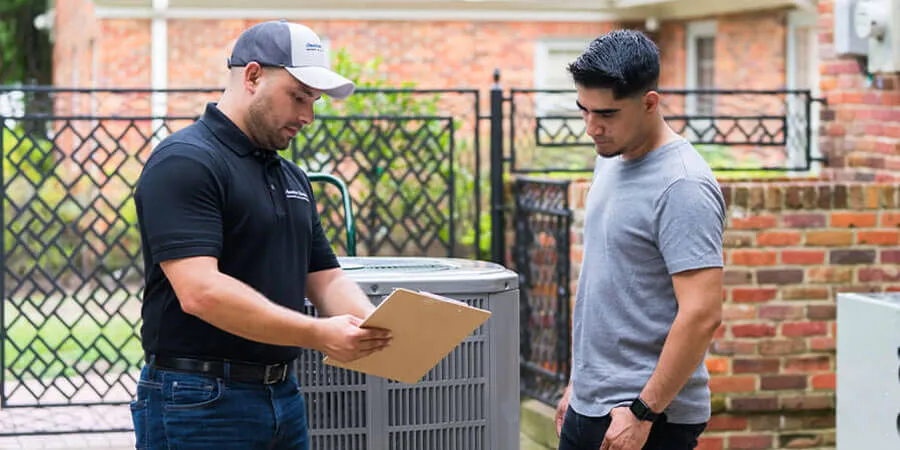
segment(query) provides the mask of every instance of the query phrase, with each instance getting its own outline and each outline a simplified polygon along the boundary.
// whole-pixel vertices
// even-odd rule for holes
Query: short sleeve
[[[657,211],[657,233],[658,245],[670,274],[696,269],[711,267],[722,267],[724,263],[722,253],[725,218],[725,205],[719,186],[715,183],[705,180],[681,179],[672,184],[661,197]]]
[[[339,263],[329,240],[324,231],[313,190],[307,177],[303,177],[307,190],[310,194],[312,206],[311,211],[312,229],[310,249],[309,273],[340,267]]]
[[[210,161],[200,150],[167,147],[164,154],[158,154],[156,160],[149,163],[142,174],[135,192],[135,199],[139,222],[154,264],[168,260],[196,256],[210,256],[219,258],[222,247],[222,213],[221,188]]]

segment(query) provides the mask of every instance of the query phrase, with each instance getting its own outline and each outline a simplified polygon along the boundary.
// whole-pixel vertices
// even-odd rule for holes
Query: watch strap
[[[661,414],[653,412],[651,408],[638,396],[632,403],[630,407],[631,412],[636,416],[639,420],[644,421],[654,422],[660,418]]]

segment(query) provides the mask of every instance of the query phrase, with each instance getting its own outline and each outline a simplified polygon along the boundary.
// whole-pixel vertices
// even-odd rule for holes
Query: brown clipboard
[[[396,381],[413,384],[420,380],[446,356],[491,316],[491,311],[473,307],[462,302],[434,294],[403,289],[395,289],[359,326],[391,330],[392,342],[387,348],[349,363],[338,362],[326,356],[322,361],[326,364],[352,370]]]

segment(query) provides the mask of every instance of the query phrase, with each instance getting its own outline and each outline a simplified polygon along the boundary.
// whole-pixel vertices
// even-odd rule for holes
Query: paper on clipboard
[[[426,292],[418,292],[406,289],[396,289],[362,322],[361,327],[383,328],[391,331],[393,337],[390,345],[385,349],[348,363],[341,363],[326,356],[322,362],[326,364],[406,383],[416,383],[492,315],[490,311],[473,307],[462,302]]]

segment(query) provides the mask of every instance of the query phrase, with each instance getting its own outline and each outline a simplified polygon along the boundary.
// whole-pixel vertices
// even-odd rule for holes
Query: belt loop
[[[223,363],[223,373],[225,382],[230,380],[230,372],[231,366],[230,361],[226,360]]]
[[[149,353],[146,360],[146,365],[148,369],[148,376],[151,380],[155,378],[156,366],[155,368],[156,355],[153,353]]]

